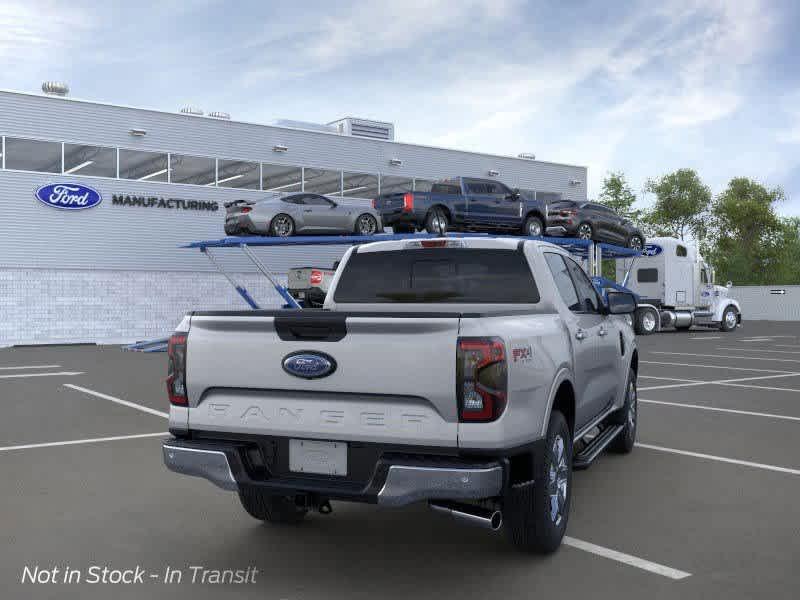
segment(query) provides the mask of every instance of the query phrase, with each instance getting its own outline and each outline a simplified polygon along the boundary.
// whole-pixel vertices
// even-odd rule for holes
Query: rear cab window
[[[541,299],[532,273],[524,254],[517,250],[468,248],[423,248],[398,251],[354,253],[350,256],[335,290],[334,301],[338,303],[449,303],[482,304],[537,304]]]

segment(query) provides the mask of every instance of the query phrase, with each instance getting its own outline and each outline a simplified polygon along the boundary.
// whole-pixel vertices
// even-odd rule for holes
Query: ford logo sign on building
[[[94,189],[80,184],[66,183],[59,183],[45,185],[38,188],[35,193],[36,198],[42,203],[55,208],[70,210],[78,210],[91,208],[98,205],[102,202],[102,197],[100,193]]]
[[[299,351],[287,355],[283,360],[282,364],[284,371],[296,377],[307,379],[313,379],[325,377],[333,373],[336,369],[336,362],[332,357],[324,353],[312,351]]]

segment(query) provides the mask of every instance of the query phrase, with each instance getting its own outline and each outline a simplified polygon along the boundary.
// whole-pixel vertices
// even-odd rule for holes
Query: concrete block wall
[[[18,269],[0,269],[0,346],[28,344],[89,343],[119,344],[167,336],[187,311],[208,309],[244,309],[249,308],[225,278],[218,273],[198,272]],[[262,307],[278,307],[281,300],[264,277],[256,274],[234,274]]]

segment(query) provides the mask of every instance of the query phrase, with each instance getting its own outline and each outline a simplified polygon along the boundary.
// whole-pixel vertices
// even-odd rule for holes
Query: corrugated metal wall
[[[741,305],[743,320],[761,320],[794,321],[800,320],[800,285],[777,285],[775,286],[734,286],[730,291],[729,295],[739,301]]]

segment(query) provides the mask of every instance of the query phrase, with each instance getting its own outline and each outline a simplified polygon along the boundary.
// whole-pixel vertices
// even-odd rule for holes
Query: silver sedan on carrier
[[[348,234],[371,235],[383,231],[380,214],[370,206],[340,203],[326,196],[310,193],[301,192],[287,195],[275,195],[264,199],[251,201],[239,200],[225,204],[226,211],[225,230],[226,235],[246,235],[250,234],[286,237],[296,234]]]

